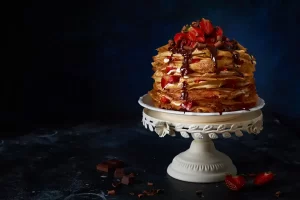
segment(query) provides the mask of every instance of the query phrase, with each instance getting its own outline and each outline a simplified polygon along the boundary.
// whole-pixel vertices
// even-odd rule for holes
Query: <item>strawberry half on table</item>
[[[268,183],[273,180],[275,175],[273,174],[275,173],[269,172],[263,172],[265,173],[261,173],[256,176],[253,182],[255,186],[256,185],[259,186],[264,185]]]
[[[234,176],[230,175],[226,175],[225,179],[225,183],[226,185],[230,190],[237,191],[243,188],[246,182],[245,178],[242,176],[238,175]]]

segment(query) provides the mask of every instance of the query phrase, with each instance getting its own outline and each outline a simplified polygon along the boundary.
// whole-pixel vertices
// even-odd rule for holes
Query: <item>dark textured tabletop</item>
[[[216,148],[231,157],[240,174],[256,173],[270,170],[276,174],[274,182],[259,188],[249,185],[241,191],[235,192],[228,190],[224,183],[197,184],[178,181],[168,176],[166,172],[167,167],[175,155],[187,149],[191,143],[191,139],[167,136],[161,139],[155,133],[145,129],[140,121],[127,121],[122,123],[110,125],[99,123],[88,123],[73,127],[53,130],[42,129],[35,131],[28,135],[0,140],[0,163],[1,167],[0,186],[0,199],[15,200],[21,199],[46,200],[91,199],[111,199],[120,200],[139,199],[135,196],[130,196],[128,192],[138,192],[148,188],[147,181],[153,182],[155,188],[163,189],[165,193],[145,198],[152,199],[188,200],[204,199],[208,200],[215,199],[229,200],[241,199],[248,200],[277,199],[274,194],[279,190],[282,194],[278,199],[300,199],[300,140],[294,130],[281,124],[280,121],[268,115],[264,121],[264,129],[258,136],[245,134],[244,137],[214,140]],[[107,190],[112,189],[112,179],[96,171],[96,164],[111,158],[117,158],[123,160],[127,165],[127,170],[138,174],[136,184],[129,186],[124,186],[120,188],[115,196],[106,196]],[[202,195],[195,195],[198,190],[202,191]]]

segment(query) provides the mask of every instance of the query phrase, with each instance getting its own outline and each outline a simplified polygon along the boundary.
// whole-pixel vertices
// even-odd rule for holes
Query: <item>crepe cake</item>
[[[213,26],[210,20],[203,19],[196,21],[189,25],[185,25],[180,32],[176,33],[173,39],[169,40],[167,44],[157,49],[158,53],[153,59],[152,65],[154,73],[152,77],[154,80],[153,88],[149,93],[156,107],[164,109],[180,111],[197,112],[225,112],[241,110],[247,110],[257,105],[258,97],[256,90],[254,75],[256,60],[253,56],[248,53],[246,48],[236,41],[224,36],[223,31],[220,26]]]

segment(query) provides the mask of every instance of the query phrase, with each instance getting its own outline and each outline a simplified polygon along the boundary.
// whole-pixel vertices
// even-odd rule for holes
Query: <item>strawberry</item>
[[[210,35],[214,30],[214,28],[211,22],[209,21],[211,20],[209,20],[202,18],[200,22],[200,26],[202,30],[203,30],[206,35]]]
[[[161,86],[163,90],[168,83],[166,78],[164,77],[162,77],[161,80]]]
[[[203,36],[198,36],[196,39],[197,42],[204,43],[205,41],[205,37]]]
[[[193,102],[191,101],[187,101],[181,104],[181,106],[182,108],[188,111],[191,110],[192,106],[193,108]]]
[[[212,45],[216,42],[216,38],[214,37],[206,37],[205,40],[206,43]]]
[[[174,40],[176,44],[183,39],[186,38],[186,34],[184,33],[177,33],[176,35],[175,33]]]
[[[195,32],[188,32],[187,35],[188,40],[192,41],[196,41],[196,36]]]
[[[169,76],[169,78],[168,82],[170,83],[174,83],[179,82],[180,78],[180,76]]]
[[[216,30],[216,35],[219,36],[223,37],[223,30],[218,26],[216,26],[215,32]]]
[[[161,87],[164,89],[166,85],[170,83],[174,83],[179,82],[180,78],[180,76],[165,76],[161,78]]]
[[[167,73],[172,70],[176,69],[174,66],[170,65],[169,64],[166,68],[166,73]]]
[[[160,100],[161,103],[164,104],[170,103],[170,100],[164,96],[162,96]]]
[[[189,46],[193,48],[196,48],[197,44],[197,42],[196,41],[192,41]]]
[[[190,27],[189,30],[189,32],[193,33],[193,35],[197,36],[195,37],[204,36],[204,34],[203,30],[197,27]]]
[[[271,179],[272,181],[275,175],[271,172],[263,172],[265,173],[261,173],[256,176],[253,183],[256,185],[260,186],[265,184],[271,181]]]
[[[201,59],[200,59],[194,58],[196,59],[193,59],[192,58],[191,63],[195,63],[200,62]]]
[[[189,30],[188,35],[188,39],[192,41],[204,42],[205,41],[204,36],[204,34],[203,30],[197,27],[191,27],[187,30]]]
[[[244,187],[244,186],[246,182],[245,178],[242,176],[237,176],[239,175],[234,176],[230,175],[226,175],[225,179],[225,183],[229,189],[236,191],[237,191]]]

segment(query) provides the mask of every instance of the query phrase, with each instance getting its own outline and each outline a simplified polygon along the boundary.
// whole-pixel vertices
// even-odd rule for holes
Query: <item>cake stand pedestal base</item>
[[[260,98],[256,106],[248,110],[233,111],[231,112],[225,112],[221,115],[218,113],[204,113],[182,112],[170,110],[166,110],[154,107],[151,99],[149,95],[145,95],[139,99],[139,104],[144,107],[142,121],[144,126],[151,131],[157,133],[160,137],[164,137],[167,135],[174,136],[178,133],[185,138],[193,138],[190,148],[176,156],[168,167],[167,172],[170,176],[176,179],[188,182],[207,183],[223,181],[227,173],[228,174],[236,175],[237,170],[228,156],[216,150],[214,145],[211,139],[216,139],[220,137],[229,138],[233,135],[237,137],[242,137],[244,132],[251,134],[259,134],[263,128],[263,116],[260,109],[264,106],[264,101]]]
[[[170,176],[176,179],[188,182],[198,182],[207,183],[223,181],[226,174],[236,175],[237,171],[230,158],[226,155],[218,151],[211,140],[207,135],[203,135],[203,139],[197,140],[193,140],[189,149],[181,153],[174,158],[172,162],[168,167],[167,172]]]

